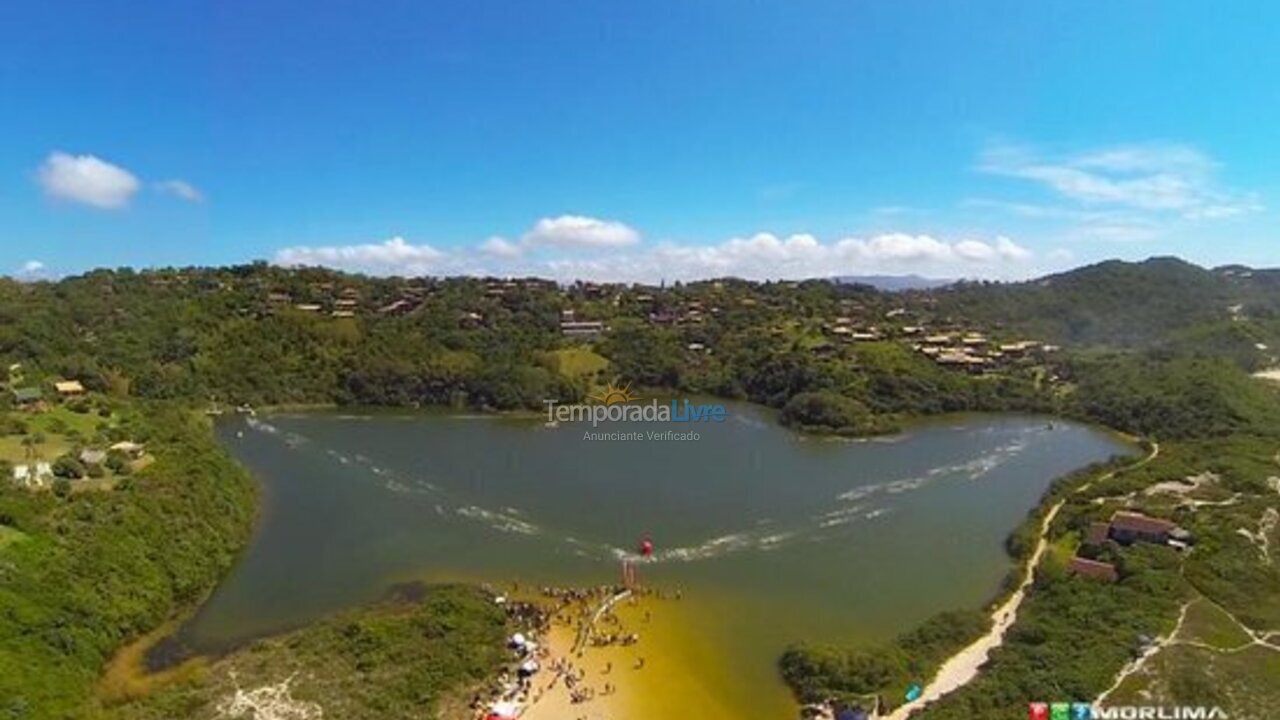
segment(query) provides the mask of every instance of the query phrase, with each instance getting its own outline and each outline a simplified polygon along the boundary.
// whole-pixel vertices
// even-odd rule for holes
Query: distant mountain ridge
[[[1280,271],[1231,266],[1210,270],[1174,257],[1155,257],[1139,262],[1111,260],[1028,281],[1008,284],[963,282],[934,292],[940,311],[951,317],[965,318],[1060,343],[1126,348],[1175,347],[1198,354],[1229,355],[1246,367],[1268,362],[1280,347]]]
[[[863,285],[872,287],[885,292],[897,292],[911,290],[926,290],[938,288],[953,284],[956,280],[929,278],[913,274],[906,275],[877,275],[855,276],[838,276],[831,278],[833,283],[845,285]]]

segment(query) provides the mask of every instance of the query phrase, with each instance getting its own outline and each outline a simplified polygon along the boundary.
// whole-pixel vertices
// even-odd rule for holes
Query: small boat
[[[553,420],[544,423],[544,427],[549,428],[556,428],[560,425],[559,421]]]

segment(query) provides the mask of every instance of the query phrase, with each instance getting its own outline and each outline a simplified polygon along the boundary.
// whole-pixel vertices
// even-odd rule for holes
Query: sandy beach
[[[687,651],[697,643],[679,620],[680,601],[675,593],[636,593],[605,606],[611,597],[605,593],[569,602],[543,597],[535,601],[547,609],[557,608],[543,634],[537,638],[540,670],[531,678],[529,700],[519,716],[523,720],[623,720],[659,717],[696,717],[711,720],[729,720],[735,716],[722,706],[712,690],[702,685],[699,664]],[[590,640],[585,640],[584,627],[592,618]]]

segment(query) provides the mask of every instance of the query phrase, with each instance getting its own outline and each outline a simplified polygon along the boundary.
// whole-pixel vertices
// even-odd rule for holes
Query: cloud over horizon
[[[597,219],[592,217],[566,214],[555,217],[541,218],[521,239],[523,244],[529,246],[545,246],[565,248],[615,248],[633,245],[640,242],[640,234],[632,228],[621,222]]]
[[[576,247],[530,257],[517,246],[496,236],[475,247],[441,250],[427,244],[415,245],[398,236],[379,243],[313,247],[301,246],[282,249],[275,255],[275,263],[287,266],[316,265],[375,274],[430,275],[532,275],[564,280],[588,279],[606,281],[651,282],[733,276],[752,280],[817,278],[859,274],[908,273],[947,277],[1013,277],[1025,275],[1033,252],[1004,236],[983,240],[967,238],[947,242],[924,234],[888,233],[866,238],[846,237],[825,243],[807,233],[779,236],[768,232],[707,245],[670,242],[634,246],[617,253],[585,253]]]

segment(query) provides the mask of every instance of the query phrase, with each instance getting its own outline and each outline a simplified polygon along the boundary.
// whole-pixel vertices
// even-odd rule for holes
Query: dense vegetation
[[[580,399],[602,378],[558,372],[554,354],[575,346],[558,331],[561,309],[611,323],[595,351],[609,359],[608,375],[637,385],[747,399],[779,409],[800,392],[836,392],[880,414],[918,414],[973,410],[1050,409],[1030,376],[973,377],[943,369],[897,342],[836,346],[822,339],[822,320],[850,309],[871,317],[895,306],[895,299],[864,288],[819,282],[758,285],[730,281],[679,286],[667,290],[611,288],[618,301],[608,302],[602,289],[575,285],[564,292],[546,283],[524,282],[494,294],[494,283],[480,280],[416,281],[349,276],[322,270],[284,270],[260,265],[218,270],[99,271],[55,283],[22,284],[0,280],[0,360],[22,363],[35,376],[79,379],[91,390],[155,399],[180,399],[263,405],[339,403],[381,405],[447,404],[497,409],[541,408],[544,399]],[[365,310],[350,318],[299,310],[297,306],[332,302],[340,288],[358,296]],[[653,324],[649,318],[698,303],[724,310],[706,323]],[[414,298],[414,312],[381,314],[371,310],[409,294]],[[695,342],[713,350],[701,353],[687,349]],[[271,302],[277,296],[305,302]]]
[[[200,421],[183,408],[151,403],[127,420],[132,434],[153,446],[156,461],[135,475],[124,479],[111,492],[39,493],[9,489],[0,492],[0,524],[24,534],[23,540],[5,546],[0,562],[0,718],[51,718],[72,716],[90,695],[104,661],[123,643],[163,623],[176,608],[198,601],[227,570],[247,536],[253,517],[253,487],[245,472],[233,464]]]
[[[1280,291],[1278,272],[1231,267],[1207,270],[1174,258],[1154,258],[1142,263],[1108,262],[1028,282],[1011,284],[969,283],[933,293],[940,312],[965,317],[989,326],[997,325],[1065,344],[1130,348],[1174,347],[1192,354],[1234,353],[1249,364],[1265,360],[1253,344],[1260,342],[1266,344],[1280,337]]]
[[[506,613],[485,594],[469,587],[443,586],[420,589],[376,607],[331,618],[288,634],[258,641],[214,662],[197,680],[167,686],[138,701],[106,709],[108,720],[168,720],[172,718],[223,718],[217,710],[240,690],[248,691],[289,681],[288,699],[299,706],[319,705],[326,716],[354,720],[404,720],[434,717],[446,700],[455,710],[470,698],[463,694],[476,690],[506,665]]]
[[[1280,569],[1262,556],[1257,545],[1238,533],[1238,528],[1256,527],[1268,508],[1277,507],[1276,493],[1265,480],[1278,474],[1275,453],[1280,444],[1280,427],[1254,427],[1231,436],[1164,443],[1156,461],[1092,487],[1085,493],[1071,493],[1049,536],[1055,544],[1077,545],[1087,525],[1126,505],[1120,499],[1162,482],[1210,472],[1216,481],[1201,497],[1223,503],[1194,509],[1175,497],[1144,496],[1142,510],[1157,516],[1172,518],[1196,536],[1195,551],[1185,556],[1168,548],[1142,544],[1102,550],[1100,558],[1117,564],[1120,580],[1112,585],[1067,574],[1062,558],[1048,557],[1038,568],[1035,584],[1003,646],[994,652],[983,672],[971,683],[925,711],[926,720],[1002,716],[1032,700],[1092,700],[1110,686],[1118,670],[1140,650],[1145,639],[1171,633],[1182,605],[1193,600],[1212,603],[1254,629],[1274,630],[1280,622]],[[1274,660],[1259,663],[1248,680],[1238,677],[1231,683],[1213,681],[1213,666],[1231,656],[1207,653],[1200,666],[1158,679],[1165,692],[1141,702],[1162,704],[1219,705],[1233,718],[1266,718],[1266,705],[1258,701],[1280,684]],[[1275,394],[1259,384],[1260,396],[1274,398]]]
[[[948,611],[935,616],[916,628],[896,638],[884,647],[852,648],[835,645],[799,646],[788,650],[779,662],[783,676],[803,702],[835,700],[838,704],[861,706],[867,709],[893,702],[902,697],[909,686],[930,676],[945,659],[985,632],[989,625],[984,613],[977,611]]]
[[[1278,395],[1246,373],[1273,362],[1280,342],[1280,275],[1234,268],[1209,271],[1169,259],[1139,264],[1108,263],[1037,282],[892,294],[822,282],[753,284],[730,280],[653,288],[488,281],[379,279],[260,265],[204,270],[100,271],[50,284],[0,281],[0,362],[21,366],[22,386],[44,386],[55,377],[80,380],[93,396],[122,410],[129,435],[153,448],[156,462],[104,492],[32,492],[4,486],[0,498],[0,718],[72,717],[82,713],[107,656],[211,590],[242,544],[252,518],[252,485],[215,444],[193,409],[212,405],[320,403],[395,405],[442,404],[498,409],[540,408],[544,399],[579,399],[604,380],[751,400],[780,409],[780,420],[800,429],[859,434],[884,431],[911,415],[973,410],[1053,412],[1100,423],[1163,443],[1160,460],[1068,502],[1050,536],[1066,547],[1109,506],[1091,500],[1136,493],[1151,483],[1212,470],[1239,502],[1179,519],[1202,540],[1186,563],[1157,548],[1138,548],[1113,558],[1123,573],[1118,585],[1091,584],[1044,563],[1016,627],[980,679],[928,711],[936,717],[997,717],[1032,698],[1087,697],[1101,690],[1133,649],[1136,636],[1166,630],[1183,598],[1203,595],[1260,627],[1276,629],[1280,576],[1256,561],[1256,548],[1234,530],[1253,525],[1269,501],[1280,417]],[[418,609],[344,620],[259,646],[264,657],[337,657],[333,669],[390,689],[385,697],[350,688],[349,717],[388,716],[431,709],[444,688],[477,681],[493,664],[481,649],[452,643],[487,638],[494,620],[458,591],[447,591]],[[936,619],[882,648],[795,648],[782,662],[785,677],[803,698],[898,698],[907,680],[918,680],[986,626],[981,613],[952,613]],[[1068,343],[1066,350],[982,375],[947,369],[914,350],[902,334],[906,323]],[[172,688],[130,711],[144,717],[189,714],[205,707],[251,652],[216,666],[211,683]],[[830,320],[840,314],[880,327],[879,340],[840,344],[829,335]],[[608,322],[610,330],[594,342],[571,341],[559,331],[563,311]],[[42,431],[13,420],[8,392],[0,402],[0,442]],[[1040,520],[1036,514],[1010,538],[1011,555],[1025,560]],[[421,632],[431,641],[413,651],[399,646],[399,636]],[[351,315],[331,311],[340,292],[362,308]],[[1054,485],[1061,498],[1102,468]],[[411,297],[406,312],[379,311]],[[70,458],[59,469],[74,476]]]

